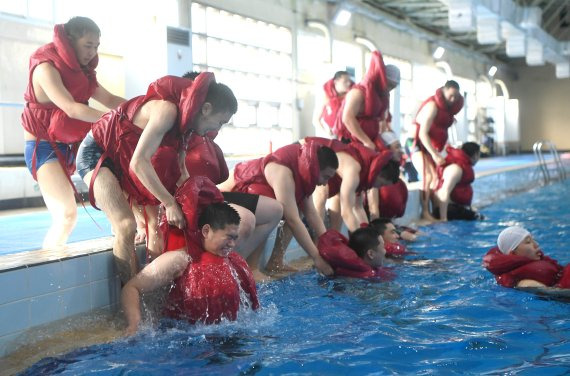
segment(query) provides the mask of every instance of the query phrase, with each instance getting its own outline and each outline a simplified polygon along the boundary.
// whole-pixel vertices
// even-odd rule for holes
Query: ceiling
[[[394,17],[404,22],[415,26],[443,39],[452,41],[460,45],[504,62],[514,60],[505,54],[505,42],[493,45],[478,45],[476,32],[458,32],[450,30],[448,18],[448,6],[446,0],[360,0],[360,2],[389,14]],[[540,7],[542,11],[542,22],[541,26],[543,30],[559,41],[570,41],[570,0],[513,0],[517,5],[528,7],[533,6]]]

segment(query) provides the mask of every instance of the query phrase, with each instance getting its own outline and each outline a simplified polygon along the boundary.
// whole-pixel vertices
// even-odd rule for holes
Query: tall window
[[[192,3],[192,36],[193,62],[195,70],[215,72],[217,81],[227,84],[238,98],[238,113],[232,118],[231,123],[223,127],[217,140],[225,152],[231,154],[263,154],[268,153],[270,142],[274,148],[290,143],[293,137],[293,102],[295,95],[293,79],[292,52],[292,37],[290,29],[199,4]]]
[[[400,83],[397,89],[392,90],[390,94],[390,111],[393,115],[392,124],[393,129],[399,133],[405,130],[407,124],[411,124],[415,115],[414,113],[415,99],[413,95],[412,77],[412,65],[409,61],[385,55],[383,57],[385,65],[391,64],[397,66],[400,71]],[[399,94],[399,101],[394,97]],[[399,108],[394,107],[399,104]]]

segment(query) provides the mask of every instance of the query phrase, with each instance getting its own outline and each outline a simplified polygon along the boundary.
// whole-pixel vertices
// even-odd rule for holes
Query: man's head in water
[[[472,142],[465,142],[461,147],[461,148],[469,157],[471,161],[471,165],[475,165],[478,161],[480,157],[480,148],[479,144]]]
[[[382,237],[385,243],[396,243],[400,238],[395,226],[390,219],[386,218],[378,218],[370,221],[370,227],[374,228]]]
[[[348,246],[356,252],[356,253],[364,262],[372,267],[377,267],[382,266],[385,257],[386,251],[384,247],[384,241],[379,233],[374,229],[370,227],[360,228],[350,234]]]
[[[457,101],[460,96],[460,89],[459,85],[456,81],[452,80],[448,80],[445,84],[443,88],[443,95],[448,106],[450,106]]]
[[[203,135],[212,131],[218,132],[223,125],[228,123],[233,115],[237,112],[238,103],[236,98],[231,89],[222,83],[213,82],[209,85],[205,100],[202,105],[201,109],[195,117],[193,127],[198,134]],[[188,72],[182,76],[188,79],[195,80],[199,74],[198,72]]]
[[[335,91],[340,95],[343,95],[347,93],[350,88],[352,84],[352,81],[348,72],[344,71],[337,71],[334,76],[333,79]]]
[[[322,146],[318,149],[317,154],[319,166],[319,178],[317,184],[320,185],[324,185],[328,183],[328,180],[334,176],[339,165],[338,159],[335,152],[327,146]]]
[[[203,244],[204,250],[222,257],[227,257],[235,248],[238,237],[238,232],[240,220],[239,214],[228,204],[223,202],[221,203],[213,203],[206,207],[199,217],[198,222],[199,227],[203,236]]]
[[[542,253],[537,242],[533,238],[531,234],[524,228],[517,226],[512,226],[500,232],[497,242],[500,251],[505,254],[513,254],[529,258],[533,260],[540,260],[542,257]]]

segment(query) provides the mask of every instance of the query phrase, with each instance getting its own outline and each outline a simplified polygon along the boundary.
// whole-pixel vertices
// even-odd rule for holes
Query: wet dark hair
[[[360,258],[364,257],[369,249],[376,249],[380,243],[378,239],[380,235],[374,228],[370,227],[366,227],[364,228],[360,228],[351,233],[349,239],[348,246],[355,251]]]
[[[76,41],[82,37],[87,33],[93,33],[100,37],[101,35],[100,29],[94,21],[89,18],[77,16],[72,18],[68,22],[64,24],[64,30],[66,34],[72,41]]]
[[[320,172],[328,168],[332,168],[336,170],[339,166],[339,162],[335,152],[331,148],[324,146],[322,146],[318,149],[317,154]]]
[[[387,229],[387,225],[393,222],[388,218],[378,218],[371,221],[370,220],[369,226],[373,228],[381,235],[385,234],[384,233]]]
[[[234,94],[230,88],[224,84],[215,82],[211,82],[208,88],[206,96],[205,101],[211,104],[213,108],[214,113],[224,112],[226,111],[232,114],[236,114],[238,106],[237,100]]]
[[[228,225],[239,225],[240,221],[240,217],[237,211],[225,202],[221,202],[217,203],[213,203],[209,205],[203,210],[198,219],[198,225],[200,229],[207,224],[214,230],[222,230]]]
[[[333,79],[334,80],[336,80],[340,78],[344,75],[350,76],[350,74],[346,71],[338,71],[334,74]]]
[[[399,178],[400,171],[399,167],[399,163],[393,160],[389,160],[387,164],[383,167],[378,175],[379,176],[387,180],[392,182],[393,184],[397,182]]]
[[[480,152],[480,145],[476,143],[472,142],[465,142],[461,147],[461,148],[469,157],[473,157],[474,156],[478,153]]]
[[[445,84],[444,87],[447,88],[453,88],[457,90],[461,89],[460,88],[459,85],[456,81],[452,80],[448,80]]]
[[[194,80],[201,72],[192,71],[188,71],[181,77],[183,78],[190,79]]]

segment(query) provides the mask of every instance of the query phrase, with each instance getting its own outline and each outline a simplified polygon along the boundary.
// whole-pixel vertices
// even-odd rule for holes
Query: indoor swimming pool
[[[570,236],[570,182],[566,181],[512,196],[483,209],[486,221],[439,224],[424,229],[428,234],[410,247],[416,254],[407,256],[404,261],[390,264],[397,276],[392,282],[372,283],[360,280],[326,279],[313,272],[300,273],[276,282],[258,285],[262,309],[258,313],[242,312],[237,322],[205,327],[163,321],[157,326],[149,326],[135,337],[75,350],[62,356],[44,359],[25,371],[22,375],[53,374],[150,375],[309,374],[343,375],[354,374],[463,374],[558,375],[567,373],[570,368],[570,303],[497,286],[492,275],[481,266],[482,257],[494,243],[500,230],[515,223],[525,226],[535,237],[546,254],[565,264],[570,261],[567,240]]]

